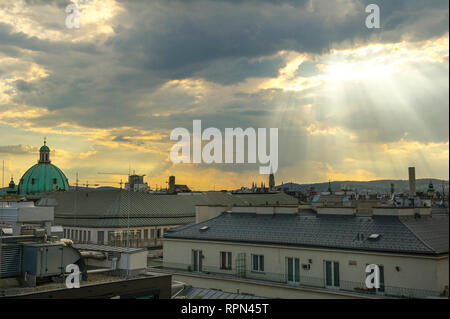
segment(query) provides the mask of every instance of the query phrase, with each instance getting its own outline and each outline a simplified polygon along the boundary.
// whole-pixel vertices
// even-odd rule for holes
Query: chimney
[[[169,176],[169,187],[168,192],[171,193],[175,192],[175,176]]]
[[[416,189],[415,172],[415,167],[410,167],[408,168],[409,174],[409,195],[411,196],[415,196],[416,194]]]

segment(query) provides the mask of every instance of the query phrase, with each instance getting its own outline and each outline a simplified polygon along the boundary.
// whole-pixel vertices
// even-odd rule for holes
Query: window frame
[[[340,269],[340,265],[339,261],[328,260],[324,260],[324,279],[325,287],[331,289],[340,289],[341,275]],[[330,277],[331,282],[331,286],[327,283],[328,279],[327,274],[327,263],[330,263],[330,271],[331,279]],[[336,276],[336,267],[337,269],[337,279]],[[337,280],[337,284],[336,286],[336,282]]]
[[[251,262],[252,264],[252,272],[263,273],[264,273],[265,269],[264,264],[264,255],[256,254],[252,254]],[[255,258],[257,259],[257,263],[255,265]],[[254,267],[257,266],[256,268]]]
[[[232,270],[232,252],[222,251],[219,254],[219,261],[220,269],[223,270]],[[224,258],[225,256],[225,260]]]

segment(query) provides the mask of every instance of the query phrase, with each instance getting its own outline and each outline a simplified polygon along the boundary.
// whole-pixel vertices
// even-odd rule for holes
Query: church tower
[[[275,186],[275,180],[274,175],[272,172],[269,176],[269,191],[273,191]]]
[[[46,193],[54,191],[67,191],[70,189],[67,177],[65,175],[60,169],[51,163],[50,158],[50,148],[46,145],[46,141],[44,138],[44,143],[39,150],[39,158],[38,163],[28,169],[20,180],[17,191],[20,196],[25,196],[31,194],[35,194]]]

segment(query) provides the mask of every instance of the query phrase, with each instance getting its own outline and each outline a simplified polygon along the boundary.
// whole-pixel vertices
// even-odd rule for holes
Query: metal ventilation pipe
[[[415,196],[416,194],[416,186],[415,171],[415,167],[410,167],[408,168],[409,176],[409,195],[411,196]]]

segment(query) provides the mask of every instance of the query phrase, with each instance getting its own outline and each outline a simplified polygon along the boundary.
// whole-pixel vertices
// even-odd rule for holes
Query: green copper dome
[[[51,164],[49,155],[50,149],[46,146],[44,141],[44,145],[40,149],[40,158],[37,165],[36,164],[26,171],[20,180],[18,187],[18,193],[21,195],[35,194],[49,192],[57,190],[69,190],[68,180],[64,173],[59,168],[52,164]]]

